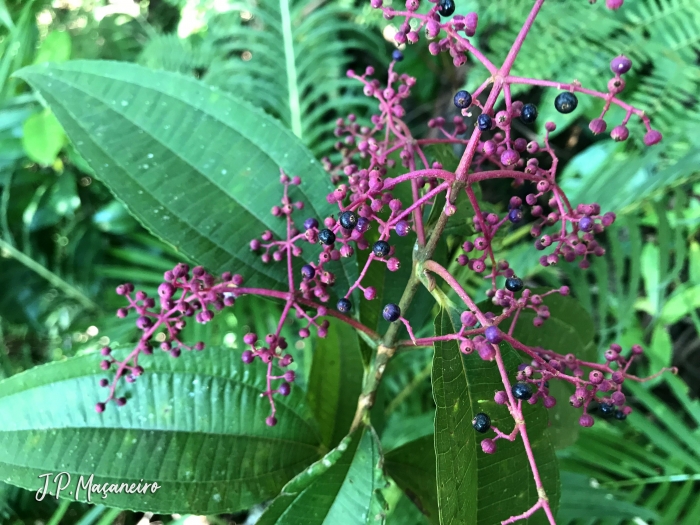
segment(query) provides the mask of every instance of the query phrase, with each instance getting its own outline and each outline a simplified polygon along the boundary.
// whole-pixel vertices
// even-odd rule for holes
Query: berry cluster
[[[654,145],[662,139],[643,112],[615,97],[625,88],[622,77],[633,65],[621,55],[610,62],[614,74],[606,94],[586,89],[576,82],[569,84],[511,76],[512,65],[545,0],[537,0],[507,58],[499,68],[468,40],[477,32],[477,13],[457,15],[455,0],[441,0],[419,15],[420,0],[407,0],[405,11],[382,6],[382,0],[370,0],[373,7],[382,9],[386,19],[401,18],[395,42],[415,44],[425,32],[431,54],[449,53],[458,68],[471,59],[483,64],[490,76],[472,93],[460,89],[452,98],[459,113],[449,122],[439,115],[427,123],[439,135],[435,138],[415,138],[403,120],[405,103],[417,79],[394,71],[404,52],[394,50],[385,85],[375,77],[370,66],[361,75],[349,70],[347,76],[361,83],[366,96],[375,99],[378,110],[365,125],[353,114],[336,122],[338,161],[322,160],[336,188],[326,199],[338,212],[328,217],[308,217],[299,228],[295,215],[304,205],[291,197],[301,179],[281,172],[282,200],[270,213],[286,222],[286,235],[280,240],[269,230],[249,243],[264,264],[284,263],[288,273],[287,290],[245,288],[242,276],[226,274],[217,279],[202,268],[179,265],[165,275],[156,301],[126,283],[117,290],[128,299],[128,306],[118,311],[120,318],[136,311],[136,325],[143,333],[135,349],[120,363],[105,348],[102,369],[117,368],[107,401],[126,402],[115,394],[118,380],[133,381],[145,371],[137,365],[140,353],[152,353],[156,345],[176,358],[184,350],[202,350],[202,343],[189,347],[178,338],[188,316],[203,324],[242,295],[261,295],[284,303],[277,330],[261,339],[253,332],[243,337],[247,348],[240,357],[246,364],[261,360],[267,367],[267,389],[261,394],[269,399],[271,411],[266,424],[276,425],[274,395],[289,395],[295,372],[282,370],[293,362],[280,328],[293,312],[300,321],[299,337],[326,336],[331,316],[363,333],[375,348],[375,359],[366,377],[353,428],[365,420],[388,359],[399,346],[429,346],[440,340],[455,340],[463,354],[475,352],[485,361],[494,361],[503,379],[503,389],[495,394],[495,402],[507,406],[515,425],[509,435],[492,426],[489,415],[478,413],[472,422],[476,432],[496,434],[480,442],[484,453],[495,453],[497,439],[521,440],[528,454],[540,498],[533,507],[504,523],[512,523],[541,509],[554,521],[533,457],[522,408],[523,401],[551,408],[558,402],[548,391],[551,380],[563,380],[576,386],[570,403],[583,411],[579,424],[591,427],[594,405],[602,416],[624,419],[631,410],[621,389],[626,380],[643,381],[628,371],[642,347],[634,346],[629,357],[623,356],[621,346],[611,345],[604,364],[584,362],[572,354],[561,355],[550,349],[527,347],[512,336],[521,311],[535,311],[534,325],[539,328],[551,315],[542,298],[552,294],[569,294],[566,285],[535,295],[505,260],[497,259],[493,242],[502,227],[529,220],[535,249],[547,252],[539,260],[545,266],[578,260],[581,268],[589,267],[591,256],[603,256],[605,251],[595,238],[615,221],[614,212],[603,213],[597,203],[572,205],[556,182],[559,160],[548,139],[556,124],[548,121],[542,142],[518,137],[511,125],[516,118],[528,126],[538,119],[538,108],[531,102],[511,99],[511,86],[520,84],[560,89],[553,105],[565,115],[577,109],[579,93],[604,100],[602,114],[589,125],[595,134],[605,131],[604,115],[613,104],[627,110],[626,118],[610,132],[613,139],[622,141],[629,135],[625,124],[636,114],[646,126],[645,144]],[[501,313],[483,312],[450,271],[431,258],[449,217],[455,215],[460,195],[473,214],[473,235],[459,239],[463,250],[454,263],[483,276],[489,284],[487,295]],[[404,315],[420,282],[434,293],[438,276],[465,305],[458,332],[418,339]],[[383,265],[393,273],[404,263],[415,268],[400,303],[375,306],[391,326],[383,336],[363,325],[353,316],[359,308],[372,308],[367,304],[353,304],[351,298],[356,289],[366,302],[376,299],[377,291],[364,280],[371,265]],[[527,188],[526,198],[511,196],[502,213],[484,211],[474,189],[481,181],[508,178],[515,188]],[[346,290],[337,290],[335,274],[339,259],[353,257],[358,250],[369,252],[357,278]],[[465,151],[454,173],[429,158],[428,148],[438,143],[456,146]],[[512,383],[498,347],[504,340],[532,360],[522,365]],[[416,236],[412,261],[401,261],[395,252],[396,237]],[[442,193],[446,200],[436,223],[425,224],[426,212]],[[313,243],[321,247],[318,256],[306,257],[303,248]],[[410,199],[397,199],[399,184],[410,190]],[[410,340],[397,340],[400,326],[405,327]],[[293,269],[294,258],[303,258],[299,276]],[[371,243],[365,235],[374,227],[379,238]],[[608,8],[619,8],[622,0],[607,0]],[[325,306],[336,295],[335,309]],[[105,409],[104,401],[96,406],[99,413]]]

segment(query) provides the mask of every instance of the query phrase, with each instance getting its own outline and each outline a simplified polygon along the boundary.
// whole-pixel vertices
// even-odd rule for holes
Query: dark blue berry
[[[400,50],[396,49],[392,52],[392,58],[393,60],[398,62],[403,60],[403,54]]]
[[[340,215],[339,220],[340,223],[343,228],[351,230],[355,228],[358,221],[358,217],[356,213],[352,211],[345,211]]]
[[[512,386],[511,390],[513,395],[517,399],[524,400],[528,400],[533,396],[532,390],[529,384],[520,382]]]
[[[577,97],[573,93],[569,92],[563,92],[558,95],[555,99],[554,105],[556,110],[561,113],[566,114],[573,112],[576,108],[578,103]]]
[[[319,224],[317,220],[314,218],[309,218],[304,221],[304,228],[307,230],[314,228],[317,228]]]
[[[514,208],[509,211],[508,218],[511,222],[515,224],[519,222],[523,219],[523,212],[521,208]]]
[[[318,236],[319,242],[323,244],[328,246],[333,245],[336,239],[336,235],[332,231],[328,229],[324,229],[319,232]]]
[[[615,419],[620,420],[625,420],[627,416],[622,410],[615,410],[614,415]]]
[[[615,411],[615,408],[613,404],[609,403],[601,403],[599,406],[599,411],[602,417],[605,418],[609,418],[613,416]]]
[[[505,284],[506,289],[512,292],[518,292],[522,290],[524,286],[523,280],[517,277],[513,276],[514,277],[507,278]]]
[[[492,127],[492,120],[490,116],[486,114],[482,114],[477,117],[477,124],[478,128],[482,131],[489,131]]]
[[[390,321],[388,322],[393,322],[399,319],[401,315],[401,310],[399,306],[395,304],[391,303],[385,306],[382,314],[385,320]]]
[[[491,423],[490,417],[484,413],[477,413],[472,420],[472,425],[474,429],[478,432],[482,433],[486,433],[490,429]]]
[[[529,103],[524,105],[521,111],[521,115],[520,117],[522,122],[527,123],[531,123],[535,121],[538,115],[538,111],[536,105]]]
[[[469,107],[472,103],[472,97],[470,93],[464,90],[459,90],[454,96],[453,100],[456,107],[460,109],[464,109]]]
[[[341,312],[342,313],[347,313],[351,310],[352,306],[352,304],[349,299],[343,298],[342,298],[338,301],[337,306],[337,310]]]
[[[445,17],[449,16],[453,14],[456,8],[454,0],[439,0],[438,5],[438,12],[441,16]]]
[[[302,277],[306,279],[311,279],[313,278],[315,274],[315,270],[313,266],[307,264],[307,265],[302,266],[301,271]]]
[[[386,241],[380,240],[375,242],[373,246],[373,252],[376,257],[380,258],[384,258],[389,254],[390,250],[390,245]]]

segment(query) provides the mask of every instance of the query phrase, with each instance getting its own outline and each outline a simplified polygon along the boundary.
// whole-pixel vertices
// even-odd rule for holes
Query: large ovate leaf
[[[504,388],[495,362],[484,361],[475,353],[465,356],[461,355],[456,341],[436,342],[433,364],[433,388],[437,408],[435,422],[435,448],[437,460],[437,489],[441,524],[466,525],[495,525],[511,516],[524,512],[537,502],[538,495],[521,437],[512,442],[498,439],[496,454],[484,454],[478,443],[481,439],[470,424],[474,413],[483,412],[489,415],[493,425],[508,434],[513,428],[513,420],[505,406],[496,404],[493,400],[494,393]],[[556,512],[559,496],[559,480],[557,462],[547,431],[548,419],[546,411],[540,404],[534,405],[524,404],[523,411],[530,444],[552,508]],[[509,345],[501,343],[500,349],[512,382],[521,359]],[[435,335],[453,333],[457,331],[448,312],[442,309],[435,322]],[[526,522],[533,524],[548,523],[546,516],[541,511],[532,515]],[[494,436],[491,432],[483,437]]]
[[[332,213],[325,197],[332,189],[326,172],[297,138],[277,121],[250,105],[198,81],[167,72],[150,70],[133,64],[101,61],[75,61],[57,65],[37,65],[16,73],[38,91],[53,111],[80,153],[99,177],[148,229],[212,272],[235,271],[245,274],[250,286],[270,286],[287,282],[286,264],[261,264],[259,256],[248,249],[248,242],[268,228],[283,238],[286,234],[286,221],[272,216],[269,210],[280,202],[283,187],[278,183],[281,167],[289,176],[300,175],[304,183],[291,191],[291,198],[305,203],[304,216],[324,217]],[[348,280],[338,267],[336,285],[346,289]]]
[[[340,444],[322,459],[311,466],[288,483],[259,520],[256,525],[354,525],[383,524],[385,508],[384,500],[379,491],[386,485],[381,468],[381,454],[379,442],[372,427],[359,429],[342,440]]]
[[[180,512],[215,513],[245,509],[276,495],[288,480],[320,457],[320,435],[298,388],[289,396],[276,398],[278,426],[271,428],[264,423],[270,409],[267,399],[259,397],[266,387],[266,367],[243,364],[239,355],[227,348],[211,347],[200,353],[186,353],[176,360],[166,356],[142,356],[140,362],[147,371],[132,384],[120,384],[118,392],[129,400],[122,409],[110,404],[104,413],[98,414],[94,408],[96,402],[105,397],[105,389],[98,386],[98,380],[107,374],[99,369],[100,356],[95,354],[41,366],[0,382],[0,469],[2,481],[35,491],[43,485],[41,474],[66,472],[71,475],[72,496],[67,489],[60,495],[76,499],[75,489],[81,475],[86,480],[94,473],[94,483],[109,484],[156,482],[162,487],[153,494],[109,494],[104,502],[110,506],[166,513]],[[85,502],[86,496],[83,490],[77,498]]]
[[[363,366],[358,335],[349,325],[333,320],[326,337],[318,339],[315,345],[307,393],[308,402],[319,424],[324,444],[330,447],[336,446],[347,433],[353,419],[362,387]]]

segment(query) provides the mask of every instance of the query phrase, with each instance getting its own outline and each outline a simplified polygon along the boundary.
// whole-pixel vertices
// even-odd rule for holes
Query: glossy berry
[[[577,108],[578,102],[577,97],[573,93],[569,92],[563,92],[558,95],[555,99],[554,104],[557,111],[564,114],[568,114],[572,112]]]
[[[524,400],[528,400],[533,396],[532,390],[529,384],[520,382],[513,385],[511,390],[513,395],[516,399]]]
[[[602,417],[607,418],[611,417],[614,415],[615,409],[614,405],[609,403],[601,403],[599,406],[599,411]]]
[[[337,306],[337,310],[341,312],[342,313],[347,313],[351,310],[352,304],[349,299],[344,298],[342,298],[338,301]]]
[[[318,221],[314,218],[309,218],[304,221],[304,227],[307,231],[309,229],[318,227]]]
[[[393,60],[398,62],[403,60],[403,54],[400,50],[396,49],[392,52],[392,58]]]
[[[474,429],[478,432],[482,433],[486,433],[490,429],[491,423],[490,417],[484,413],[477,413],[472,420],[472,425]]]
[[[520,119],[525,123],[531,123],[535,121],[538,115],[538,111],[536,106],[532,103],[528,103],[523,106],[521,113]]]
[[[315,270],[313,266],[307,264],[307,265],[302,266],[301,271],[302,277],[305,279],[311,279],[313,278],[315,274]]]
[[[521,291],[524,287],[524,283],[520,278],[513,276],[514,277],[507,278],[505,284],[506,289],[512,292],[517,292]]]
[[[579,221],[579,227],[582,231],[587,232],[591,231],[593,228],[594,224],[592,219],[588,217],[582,217]]]
[[[384,319],[390,322],[393,322],[399,319],[401,315],[401,310],[399,306],[392,303],[388,303],[384,308],[382,314]]]
[[[610,67],[613,73],[620,75],[624,74],[630,70],[632,66],[631,60],[625,56],[621,55],[611,60]]]
[[[282,396],[287,396],[290,394],[291,390],[291,386],[288,382],[284,382],[279,386],[278,391]]]
[[[339,220],[341,226],[346,229],[350,230],[355,228],[357,224],[358,218],[357,214],[352,211],[345,211],[340,215]]]
[[[454,96],[453,100],[456,107],[460,109],[464,109],[469,107],[472,103],[472,97],[470,93],[464,90],[459,90]]]
[[[492,120],[490,116],[486,114],[482,114],[477,117],[477,127],[482,131],[489,131],[492,127]]]
[[[384,258],[389,254],[390,250],[390,245],[385,241],[380,240],[375,242],[373,246],[373,253],[376,257],[380,258]]]
[[[318,238],[320,243],[328,246],[333,245],[336,239],[336,235],[332,231],[328,229],[322,229],[318,234]]]
[[[502,340],[501,334],[496,326],[490,326],[485,329],[484,335],[486,339],[489,343],[495,344],[499,344]]]
[[[523,213],[522,209],[518,208],[514,208],[509,211],[508,217],[509,221],[515,224],[519,222],[523,219]]]
[[[625,420],[627,416],[622,410],[615,410],[614,415],[615,419],[620,420]]]
[[[445,17],[449,16],[453,14],[456,8],[454,0],[439,0],[438,5],[438,12],[441,16]]]

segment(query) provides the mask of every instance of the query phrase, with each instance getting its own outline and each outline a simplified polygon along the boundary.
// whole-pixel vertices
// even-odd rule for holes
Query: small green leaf
[[[436,484],[436,468],[434,442],[434,436],[430,434],[419,439],[405,444],[385,454],[385,466],[387,474],[391,476],[396,483],[416,506],[428,519],[431,524],[440,525]]]
[[[45,166],[50,165],[54,163],[65,142],[65,136],[62,126],[49,109],[31,116],[24,122],[23,129],[22,144],[28,157],[33,161]]]
[[[249,251],[248,242],[269,228],[280,238],[286,238],[286,222],[268,211],[281,200],[280,167],[290,176],[301,175],[303,184],[290,190],[291,200],[304,202],[304,216],[322,219],[334,212],[325,197],[332,189],[328,175],[300,141],[277,121],[258,109],[196,80],[127,63],[99,61],[72,61],[57,65],[41,65],[25,68],[16,74],[38,91],[63,125],[76,148],[103,182],[145,227],[212,272],[236,271],[246,275],[247,285],[273,287],[288,280],[285,264],[261,264],[259,255]],[[337,288],[347,290],[350,274],[356,271],[355,260],[346,259],[342,266],[333,264]],[[295,258],[295,276],[304,259]],[[311,258],[316,248],[307,246]]]
[[[380,492],[386,484],[382,474],[380,445],[372,427],[359,429],[341,441],[337,448],[328,453],[324,458],[312,465],[285,486],[282,492],[266,510],[256,525],[357,525],[380,524],[384,522],[385,504]]]
[[[333,320],[330,325],[327,336],[316,340],[307,393],[308,402],[319,423],[324,444],[329,447],[336,446],[347,433],[352,422],[357,405],[357,401],[362,389],[363,366],[358,335],[349,325]]]
[[[270,404],[259,394],[266,389],[266,368],[242,363],[239,355],[226,348],[211,347],[200,353],[186,353],[176,360],[165,356],[141,356],[139,363],[147,370],[134,384],[121,384],[117,393],[129,399],[127,405],[119,409],[112,403],[102,415],[95,412],[95,403],[106,396],[106,390],[96,383],[107,374],[99,369],[100,355],[93,354],[37,367],[0,382],[0,468],[5,482],[35,491],[43,486],[42,474],[68,472],[71,476],[73,495],[62,491],[61,496],[86,501],[85,490],[76,496],[75,490],[81,475],[86,480],[94,473],[94,483],[109,484],[156,482],[162,487],[154,493],[141,494],[113,493],[106,500],[110,506],[163,513],[218,513],[246,509],[277,494],[287,481],[320,457],[320,437],[299,389],[293,389],[290,396],[276,398],[278,425],[273,428],[265,426]],[[123,358],[127,352],[119,351],[115,357]],[[92,493],[92,502],[102,497]]]

